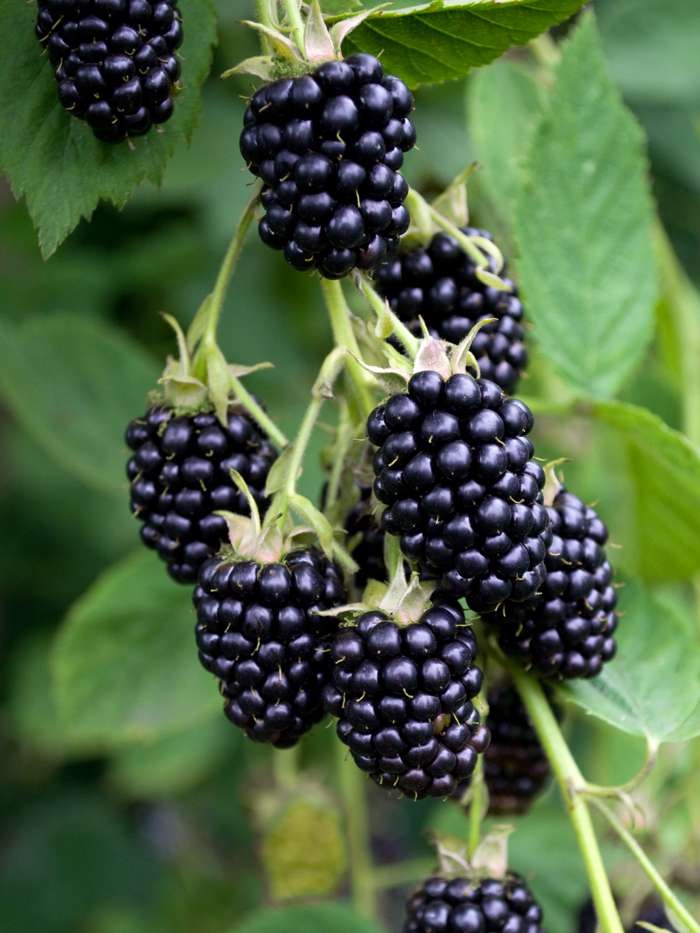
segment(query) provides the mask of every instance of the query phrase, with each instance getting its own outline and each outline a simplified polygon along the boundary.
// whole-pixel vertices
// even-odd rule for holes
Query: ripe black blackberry
[[[253,740],[270,743],[279,748],[290,747],[321,718],[323,712],[322,689],[329,676],[330,654],[327,642],[337,629],[337,621],[332,617],[318,615],[320,611],[341,605],[345,597],[340,569],[316,548],[292,550],[277,562],[268,563],[219,557],[210,559],[202,568],[193,599],[197,614],[196,637],[201,664],[219,679],[227,717]]]
[[[511,873],[503,880],[489,878],[479,881],[461,877],[450,880],[440,877],[431,878],[409,899],[403,933],[486,933],[493,930],[502,933],[543,933],[542,919],[543,913],[524,881],[517,875]]]
[[[507,681],[496,685],[489,690],[487,725],[491,734],[491,741],[484,758],[484,774],[489,796],[489,815],[501,815],[522,814],[528,810],[534,799],[543,789],[551,773],[549,762],[520,698],[512,683]]]
[[[399,535],[402,551],[409,558],[414,558],[424,576],[440,578],[440,586],[465,599],[474,611],[492,609],[507,598],[522,600],[532,596],[544,580],[544,562],[549,532],[547,511],[542,503],[543,469],[532,459],[533,447],[527,436],[534,423],[529,408],[519,400],[507,398],[494,382],[458,373],[445,380],[438,372],[420,371],[410,379],[407,394],[396,394],[374,410],[368,420],[368,439],[379,449],[374,460],[376,497],[386,505],[381,524],[388,533]]]
[[[527,363],[522,323],[523,309],[517,289],[509,279],[504,280],[513,287],[511,292],[500,291],[481,282],[475,274],[476,266],[453,237],[439,231],[434,235],[427,247],[420,246],[401,254],[379,267],[375,276],[376,288],[400,319],[417,335],[421,332],[419,318],[423,319],[429,331],[435,336],[458,345],[481,319],[494,318],[495,322],[484,325],[475,336],[471,349],[479,364],[481,376],[498,384],[505,392],[512,392]],[[464,233],[491,239],[491,233],[465,226]]]
[[[351,555],[359,567],[353,579],[358,590],[362,592],[370,579],[386,583],[387,573],[384,558],[384,534],[373,514],[370,485],[359,485],[360,494],[358,500],[347,515],[344,526]]]
[[[268,472],[277,455],[265,435],[241,407],[233,405],[229,408],[226,428],[221,424],[214,413],[206,412],[190,415],[176,415],[171,407],[155,406],[129,424],[126,433],[127,444],[134,452],[127,464],[127,474],[131,484],[131,510],[142,523],[141,538],[147,547],[157,550],[172,577],[180,583],[194,583],[201,565],[218,551],[228,534],[225,520],[213,512],[221,510],[247,515],[249,510],[245,497],[232,480],[230,470],[236,470],[242,475],[262,512],[266,504],[264,490]]]
[[[181,71],[175,52],[182,42],[182,29],[176,0],[38,0],[36,35],[47,51],[55,73],[60,103],[70,114],[86,120],[99,140],[113,142],[144,134],[155,124],[165,123],[172,115],[174,87]]]
[[[498,626],[500,645],[506,653],[515,656],[542,675],[563,678],[594,677],[615,654],[616,644],[613,635],[618,623],[616,610],[617,594],[612,582],[613,573],[604,548],[608,535],[607,528],[595,510],[568,491],[561,489],[548,509],[553,536],[546,556],[546,574],[539,594],[525,604],[507,602],[484,618]]]
[[[355,763],[377,783],[416,798],[430,796],[447,797],[472,775],[478,756],[488,745],[488,731],[480,722],[479,713],[471,702],[480,690],[483,672],[473,663],[478,652],[473,632],[464,625],[464,613],[456,602],[438,601],[414,622],[401,625],[382,611],[364,612],[353,628],[342,630],[333,642],[331,680],[324,692],[327,709],[338,718],[337,735],[350,749]]]
[[[367,54],[355,54],[346,59],[324,62],[312,74],[278,80],[259,89],[253,96],[245,114],[239,148],[252,173],[265,183],[261,198],[265,213],[259,227],[261,239],[273,248],[283,250],[288,263],[300,270],[317,268],[326,278],[340,278],[354,268],[373,269],[395,250],[399,237],[409,227],[409,216],[404,204],[409,187],[399,171],[405,153],[415,144],[415,130],[409,115],[413,107],[413,96],[399,78],[385,74],[379,60]]]

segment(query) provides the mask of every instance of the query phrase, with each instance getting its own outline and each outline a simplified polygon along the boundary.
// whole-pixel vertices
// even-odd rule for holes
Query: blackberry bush
[[[277,561],[267,563],[216,556],[203,565],[193,599],[197,615],[196,638],[201,664],[219,679],[226,716],[252,739],[282,748],[290,747],[321,718],[323,713],[322,692],[330,671],[329,641],[338,625],[332,617],[318,615],[344,602],[344,589],[340,569],[315,548],[292,550]]]
[[[502,280],[511,287],[510,293],[485,284],[476,276],[476,266],[453,237],[443,232],[435,233],[427,246],[419,246],[405,252],[379,267],[375,275],[376,288],[400,319],[417,335],[421,333],[420,317],[432,335],[457,345],[470,333],[476,323],[487,318],[496,320],[483,326],[475,336],[471,349],[478,363],[481,376],[494,382],[507,392],[512,392],[527,364],[527,354],[524,343],[523,308],[514,284],[507,277]],[[464,226],[464,234],[492,239],[487,231]]]
[[[171,116],[180,68],[176,52],[182,41],[182,28],[176,0],[45,0],[38,0],[36,35],[46,50],[54,70],[61,105],[71,114],[86,121],[99,140],[115,142],[147,133],[152,126],[166,122]]]
[[[414,798],[448,796],[472,775],[478,756],[488,746],[488,730],[481,724],[479,712],[472,702],[482,686],[482,671],[474,664],[478,648],[472,631],[465,626],[464,614],[457,603],[436,597],[434,604],[420,615],[415,622],[402,621],[381,610],[364,612],[353,627],[341,631],[332,644],[331,680],[325,691],[326,708],[338,718],[337,735],[349,748],[356,764],[380,785]]]
[[[438,877],[429,878],[407,902],[407,916],[403,928],[403,933],[484,933],[491,930],[506,933],[543,933],[543,913],[523,879],[513,873],[504,879],[490,878],[479,880],[462,877],[450,879]]]
[[[526,600],[536,593],[544,579],[544,561],[550,532],[547,511],[542,503],[543,469],[532,459],[533,447],[527,436],[534,422],[525,403],[507,397],[495,383],[459,372],[447,378],[434,371],[421,371],[411,377],[407,392],[393,395],[371,413],[367,425],[369,439],[378,449],[374,461],[376,497],[387,506],[381,522],[386,532],[400,536],[402,553],[416,561],[423,575],[439,579],[441,587],[466,598],[469,607],[477,611],[491,609],[506,600]]]
[[[132,514],[142,523],[141,538],[146,546],[157,551],[174,580],[183,583],[195,583],[201,566],[218,551],[227,538],[227,525],[223,517],[214,513],[220,510],[246,515],[250,512],[245,497],[231,479],[231,469],[241,474],[262,512],[266,505],[264,490],[268,473],[277,453],[263,432],[239,405],[229,406],[225,427],[212,411],[180,416],[164,404],[148,408],[143,417],[135,419],[127,427],[126,440],[133,453],[127,464]]]
[[[488,692],[488,714],[486,722],[492,738],[484,757],[484,776],[489,798],[489,814],[498,816],[524,813],[528,810],[534,799],[544,788],[551,774],[551,766],[517,691],[511,682],[505,681],[494,685]]]
[[[508,600],[496,611],[484,617],[497,627],[501,648],[542,675],[561,678],[595,677],[616,652],[614,634],[619,619],[616,612],[617,594],[612,582],[613,573],[604,548],[608,535],[606,526],[594,508],[585,505],[576,495],[561,488],[548,509],[552,532],[546,559],[546,572],[540,591],[529,602],[522,604]]]
[[[255,92],[245,113],[239,148],[251,172],[265,182],[261,198],[265,214],[258,227],[264,243],[283,251],[288,262],[298,270],[318,269],[323,276],[332,279],[344,276],[354,268],[372,269],[388,257],[409,225],[409,216],[404,204],[409,188],[400,171],[405,153],[415,144],[415,130],[410,117],[414,98],[400,79],[385,73],[379,60],[370,55],[359,53],[345,59],[325,62],[309,74],[276,80]]]

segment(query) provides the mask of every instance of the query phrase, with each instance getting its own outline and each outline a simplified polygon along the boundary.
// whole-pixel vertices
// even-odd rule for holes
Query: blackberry
[[[409,115],[413,107],[413,96],[399,78],[385,74],[379,60],[367,54],[355,54],[342,61],[326,61],[311,74],[278,80],[259,89],[253,96],[245,114],[239,148],[252,173],[264,181],[261,199],[265,214],[259,225],[260,238],[269,246],[283,251],[288,262],[298,270],[318,269],[323,276],[333,279],[342,277],[355,267],[371,270],[392,254],[410,222],[404,203],[409,187],[399,171],[405,154],[415,144],[415,130]]]
[[[379,267],[375,275],[376,288],[397,315],[417,336],[421,331],[419,318],[422,318],[431,334],[454,344],[459,344],[479,320],[495,318],[495,322],[482,326],[470,347],[479,364],[481,376],[498,384],[505,392],[512,392],[527,363],[522,323],[523,309],[517,290],[510,280],[504,279],[512,288],[511,292],[500,291],[481,282],[475,275],[476,265],[451,236],[441,232],[434,235],[427,247],[420,246],[402,254]],[[465,226],[464,233],[492,239],[489,232]]]
[[[369,580],[387,582],[387,572],[384,560],[384,534],[374,516],[372,511],[371,486],[362,484],[359,488],[360,492],[359,499],[348,513],[344,526],[351,555],[359,567],[354,577],[355,584],[360,593],[364,590]]]
[[[171,407],[155,406],[129,424],[126,433],[127,444],[134,452],[127,463],[127,474],[131,484],[131,510],[142,523],[141,538],[146,546],[155,550],[166,563],[169,574],[180,583],[194,583],[201,565],[216,553],[228,536],[226,521],[213,512],[221,510],[248,515],[249,510],[244,496],[229,476],[232,469],[241,473],[262,512],[266,504],[264,490],[268,472],[277,455],[266,436],[239,406],[229,407],[227,426],[223,427],[213,412],[203,412],[192,415],[176,415]]]
[[[507,398],[494,382],[458,373],[445,380],[435,371],[420,371],[411,378],[406,394],[395,394],[371,413],[367,426],[370,441],[379,449],[374,459],[376,497],[387,506],[382,517],[383,530],[400,536],[401,549],[408,558],[414,558],[424,576],[440,578],[440,586],[465,599],[475,611],[492,609],[507,598],[522,600],[534,595],[544,579],[544,561],[549,533],[547,511],[542,503],[543,469],[532,459],[533,447],[527,436],[534,423],[529,408],[519,400]]]
[[[595,510],[568,491],[561,489],[548,509],[553,536],[546,556],[546,574],[539,594],[525,604],[506,603],[484,618],[498,626],[500,646],[507,654],[515,656],[542,675],[563,678],[594,677],[615,654],[616,644],[613,636],[618,620],[616,611],[617,595],[612,582],[613,573],[604,548],[609,532]]]
[[[99,140],[113,142],[145,134],[153,125],[165,123],[173,113],[173,91],[180,73],[180,65],[175,53],[182,41],[182,29],[176,0],[38,0],[36,35],[46,49],[55,73],[60,103],[72,115],[86,120]]]
[[[464,614],[456,602],[437,602],[413,623],[399,624],[381,611],[368,611],[360,617],[355,627],[341,631],[332,646],[332,678],[325,690],[326,708],[338,718],[337,735],[349,748],[356,764],[377,783],[416,798],[448,796],[473,773],[478,754],[488,745],[488,731],[480,722],[479,714],[472,701],[481,688],[482,672],[474,663],[478,648],[472,631],[464,625]]]
[[[491,687],[488,694],[489,709],[487,723],[492,738],[484,758],[484,775],[489,795],[489,815],[502,815],[521,814],[527,811],[533,800],[543,789],[551,773],[549,762],[516,689],[509,681]]]
[[[407,902],[407,918],[403,927],[403,933],[486,933],[493,930],[502,933],[543,933],[542,919],[543,913],[524,881],[512,872],[503,880],[489,878],[479,881],[461,877],[450,880],[440,877],[430,878]]]
[[[270,743],[279,748],[290,747],[322,717],[322,689],[329,676],[330,658],[328,640],[338,627],[335,618],[317,614],[341,604],[345,596],[340,570],[318,550],[312,548],[292,550],[278,562],[263,564],[250,560],[213,558],[204,564],[193,597],[197,615],[196,638],[201,664],[219,679],[227,717],[253,740]]]

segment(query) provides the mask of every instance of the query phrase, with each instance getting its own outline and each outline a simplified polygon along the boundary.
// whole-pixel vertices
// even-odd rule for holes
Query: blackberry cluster
[[[484,759],[484,775],[489,794],[489,814],[494,815],[522,814],[527,811],[533,800],[543,789],[551,773],[549,762],[517,692],[509,681],[492,687],[488,694],[489,709],[487,723],[492,738]]]
[[[264,490],[268,472],[277,455],[265,435],[241,408],[234,406],[229,408],[227,424],[225,429],[212,412],[176,416],[171,408],[156,405],[128,425],[125,441],[134,453],[127,463],[127,474],[131,484],[131,511],[142,522],[141,537],[146,546],[155,550],[166,563],[170,575],[180,583],[194,583],[201,565],[216,553],[229,536],[225,520],[213,512],[221,510],[247,515],[249,511],[245,498],[232,481],[230,471],[235,469],[242,475],[262,512],[266,505]]]
[[[413,107],[413,96],[399,78],[385,74],[379,60],[367,54],[356,54],[342,61],[326,61],[311,74],[278,80],[259,89],[253,96],[245,114],[239,149],[253,174],[265,181],[261,199],[266,214],[258,226],[262,240],[273,248],[283,250],[287,261],[298,270],[317,269],[327,278],[340,278],[354,268],[373,269],[395,251],[399,236],[408,229],[410,219],[404,203],[409,187],[399,171],[405,154],[415,143],[415,130],[409,115]]]
[[[511,292],[500,291],[484,284],[475,276],[476,265],[451,236],[441,232],[434,235],[427,247],[420,246],[398,256],[380,267],[375,276],[376,288],[388,301],[393,311],[417,335],[421,333],[419,318],[422,318],[432,335],[458,345],[478,321],[493,317],[495,322],[483,326],[476,336],[471,348],[479,364],[481,376],[498,384],[505,392],[512,392],[527,363],[527,354],[524,343],[523,308],[514,284],[509,279],[504,279],[512,288]],[[465,226],[464,233],[492,239],[489,232]]]
[[[618,622],[616,610],[617,594],[612,582],[613,573],[604,548],[608,534],[606,526],[595,511],[570,492],[561,489],[548,511],[553,535],[546,556],[546,573],[540,593],[524,605],[507,602],[484,618],[498,625],[500,645],[506,653],[517,657],[542,675],[563,678],[594,677],[615,654],[616,644],[613,636]]]
[[[99,140],[113,142],[144,134],[155,124],[163,124],[173,113],[173,90],[180,73],[180,66],[175,52],[182,42],[182,29],[176,0],[38,0],[36,35],[47,51],[55,73],[60,103],[70,114],[86,120]]]
[[[644,922],[666,930],[672,931],[676,929],[669,920],[663,905],[656,897],[651,897],[645,902],[632,925],[628,928],[627,933],[640,933],[641,929],[637,923]],[[598,928],[597,917],[593,901],[589,898],[580,909],[578,920],[578,933],[596,933]]]
[[[510,874],[505,880],[487,879],[478,881],[461,878],[449,880],[439,877],[430,878],[409,900],[407,906],[407,917],[402,933],[486,933],[492,931],[503,933],[543,933],[542,921],[543,913],[524,881],[518,875]]]
[[[362,614],[354,628],[342,630],[333,643],[331,680],[324,692],[327,709],[338,718],[337,735],[350,749],[355,763],[377,783],[416,798],[450,796],[473,772],[479,754],[487,748],[489,736],[472,701],[481,688],[482,672],[474,663],[478,648],[472,631],[464,625],[464,614],[456,602],[440,601],[427,610],[416,623],[399,625],[379,610]]]
[[[278,563],[260,564],[255,562],[213,558],[203,566],[193,599],[197,615],[196,638],[201,664],[219,679],[227,717],[253,740],[270,743],[279,748],[292,747],[323,715],[322,690],[329,677],[330,656],[328,642],[337,629],[337,621],[318,612],[343,604],[345,596],[340,569],[318,550],[312,548],[293,550]]]
[[[359,498],[347,515],[344,526],[351,555],[359,567],[353,579],[358,590],[363,591],[369,580],[387,582],[387,572],[384,560],[384,535],[372,512],[371,486],[361,484]]]
[[[444,380],[437,372],[423,371],[411,377],[407,394],[396,394],[375,409],[368,419],[368,438],[379,449],[374,459],[376,497],[387,506],[382,517],[384,531],[399,535],[403,554],[416,559],[423,575],[440,578],[440,586],[465,599],[474,611],[493,609],[505,599],[526,600],[538,590],[544,578],[544,560],[549,539],[548,514],[542,502],[543,470],[532,458],[534,449],[527,436],[534,422],[527,406],[517,399],[506,398],[496,383],[461,373]]]

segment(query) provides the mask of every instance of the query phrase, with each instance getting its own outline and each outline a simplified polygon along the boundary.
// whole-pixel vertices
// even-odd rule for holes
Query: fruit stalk
[[[602,933],[624,933],[623,928],[613,896],[587,804],[578,791],[586,784],[566,743],[539,683],[516,665],[508,663],[508,668],[550,762],[561,791],[576,836],[586,869],[598,920]]]
[[[374,919],[377,915],[375,872],[371,853],[370,830],[365,787],[365,778],[363,774],[347,756],[347,749],[341,742],[335,742],[335,751],[338,780],[342,796],[345,822],[347,828],[351,873],[351,881],[353,901],[358,912],[367,917]]]
[[[304,24],[301,14],[299,0],[283,0],[283,5],[292,37],[300,52],[304,55]]]
[[[591,801],[595,806],[605,817],[608,822],[636,859],[644,872],[653,885],[663,901],[665,906],[685,925],[689,933],[700,933],[700,925],[692,917],[688,911],[672,891],[638,843],[613,812],[601,799],[595,798]]]
[[[352,389],[353,401],[360,417],[365,420],[376,404],[369,386],[368,376],[358,361],[361,355],[352,326],[349,309],[340,282],[336,280],[321,279],[321,288],[327,310],[335,344],[346,349],[349,354],[346,364],[346,369]]]

